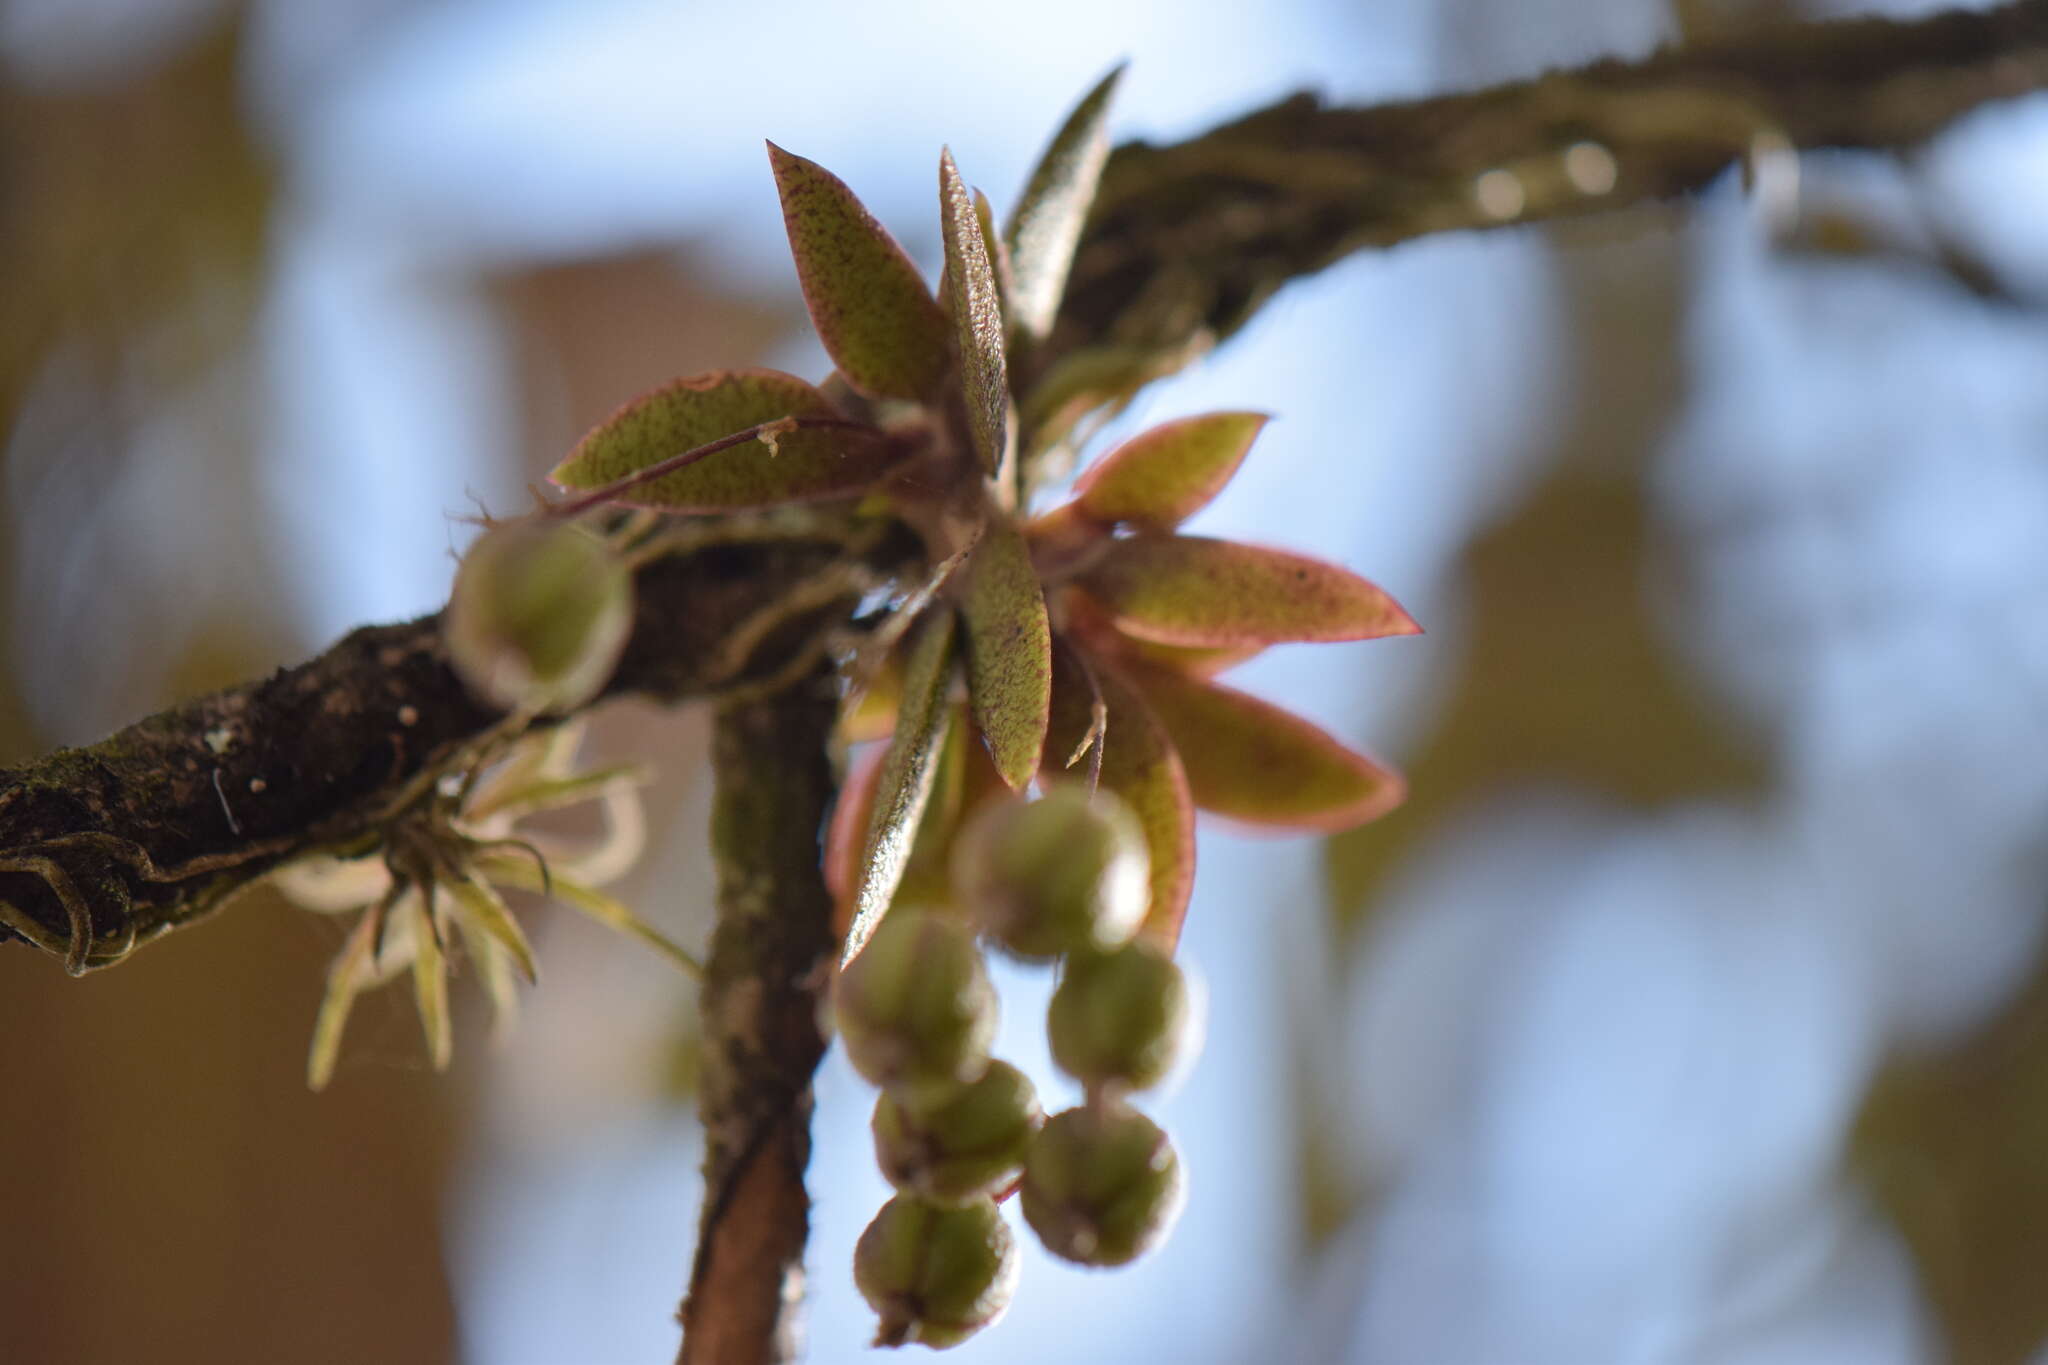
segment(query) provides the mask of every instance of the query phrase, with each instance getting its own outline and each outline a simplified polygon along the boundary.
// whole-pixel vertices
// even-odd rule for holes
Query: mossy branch
[[[1329,108],[1300,95],[1177,146],[1124,145],[1113,156],[1054,330],[1016,377],[1020,391],[1068,362],[1160,369],[1235,331],[1284,284],[1355,251],[1433,233],[1602,213],[1697,190],[1757,148],[1910,148],[1978,106],[2048,86],[2048,0],[2025,0],[1988,11],[1771,28],[1723,43],[1668,50],[1635,64],[1610,61],[1472,93],[1357,109]],[[356,631],[313,662],[155,715],[90,748],[62,751],[0,775],[0,936],[27,940],[81,970],[117,960],[135,945],[201,917],[268,870],[306,850],[364,844],[394,798],[497,721],[469,698],[445,663],[435,618]],[[775,677],[830,620],[828,611],[808,615],[809,636],[757,640],[762,613],[846,559],[844,546],[825,542],[676,553],[641,570],[638,633],[608,697],[631,692],[676,702]],[[1512,177],[1511,194],[1480,192],[1490,171]],[[1573,148],[1595,169],[1575,176],[1567,158]]]

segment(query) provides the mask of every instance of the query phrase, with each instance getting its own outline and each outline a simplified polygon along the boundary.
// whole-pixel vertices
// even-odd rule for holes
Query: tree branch
[[[1099,348],[1177,358],[1238,329],[1280,286],[1356,250],[1438,232],[1599,213],[1698,190],[1756,146],[1903,148],[1919,143],[1979,105],[2048,86],[2048,0],[2023,0],[1992,11],[1770,28],[1727,43],[1664,51],[1640,63],[1608,62],[1477,92],[1361,109],[1326,108],[1301,95],[1177,146],[1125,145],[1114,154],[1053,336],[1019,377],[1025,384],[1059,362]],[[83,969],[117,960],[135,945],[200,917],[277,864],[310,849],[364,844],[393,796],[492,723],[447,669],[434,618],[358,631],[304,666],[161,713],[87,749],[62,751],[0,775],[0,937],[21,937]],[[764,644],[731,676],[709,676],[746,624],[846,553],[824,543],[682,555],[643,570],[639,580],[641,628],[609,696],[630,692],[679,702],[786,668],[794,646]]]
[[[825,1048],[819,1017],[834,947],[830,895],[821,877],[819,837],[838,785],[828,752],[838,706],[832,677],[814,673],[805,684],[773,697],[721,708],[712,745],[716,784],[711,833],[718,871],[719,914],[701,1002],[705,1061],[699,1101],[706,1134],[705,1200],[690,1287],[680,1315],[685,1330],[679,1365],[779,1365],[800,1355],[799,1320],[809,1205],[803,1179],[810,1153],[811,1076]]]

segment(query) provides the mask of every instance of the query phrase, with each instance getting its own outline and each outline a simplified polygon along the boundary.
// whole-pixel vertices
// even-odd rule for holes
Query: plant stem
[[[819,1021],[834,951],[830,897],[821,874],[819,838],[838,786],[829,746],[837,705],[828,675],[816,674],[784,693],[722,705],[714,728],[712,840],[718,880],[718,915],[702,998],[704,1062],[700,1101],[706,1141],[704,1206],[689,1290],[682,1308],[681,1365],[767,1365],[795,1360],[801,1351],[801,1312],[809,1207],[803,1176],[810,1154],[811,1078],[826,1043]]]

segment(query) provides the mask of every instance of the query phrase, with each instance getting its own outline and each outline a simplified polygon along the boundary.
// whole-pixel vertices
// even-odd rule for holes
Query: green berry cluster
[[[1146,842],[1131,811],[1113,796],[1062,782],[1032,801],[1003,800],[977,815],[954,848],[949,906],[893,908],[840,977],[834,1000],[839,1031],[854,1068],[882,1090],[872,1121],[877,1163],[898,1191],[863,1234],[855,1253],[856,1283],[880,1317],[877,1345],[949,1347],[996,1321],[1007,1307],[1017,1278],[1016,1244],[997,1204],[1016,1192],[1026,1222],[1052,1254],[1085,1266],[1129,1263],[1163,1240],[1180,1210],[1184,1191],[1181,1163],[1165,1132],[1126,1102],[1129,1094],[1158,1084],[1176,1066],[1190,1032],[1189,986],[1172,958],[1139,935],[1148,895]],[[999,1005],[982,954],[982,938],[1021,959],[1061,964],[1046,1026],[1055,1064],[1085,1087],[1085,1104],[1046,1118],[1029,1077],[990,1054]]]

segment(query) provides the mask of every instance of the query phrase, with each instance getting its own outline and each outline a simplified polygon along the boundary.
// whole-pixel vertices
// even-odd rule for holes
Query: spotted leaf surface
[[[815,387],[792,375],[768,369],[740,369],[680,379],[630,401],[585,436],[549,477],[559,486],[580,490],[603,488],[724,437],[787,417],[836,418],[836,411]],[[878,436],[857,427],[768,432],[768,441],[749,439],[622,492],[619,502],[678,511],[717,512],[813,500],[851,493],[873,482],[894,458]]]
[[[897,723],[876,779],[853,897],[853,909],[844,944],[841,962],[850,960],[865,943],[895,895],[911,853],[917,830],[932,792],[951,714],[945,698],[953,673],[955,628],[951,612],[931,612],[910,647]]]
[[[1170,645],[1213,647],[1305,641],[1339,641],[1418,633],[1420,628],[1388,594],[1370,582],[1327,562],[1291,553],[1208,538],[1171,535],[1141,535],[1112,542],[1105,556],[1078,581],[1109,613],[1117,628],[1135,637]]]
[[[950,368],[947,320],[910,258],[843,182],[815,163],[768,144],[798,277],[817,333],[842,375],[857,389],[872,396],[917,400],[936,392]]]
[[[1244,693],[1163,668],[1136,665],[1128,673],[1180,755],[1195,804],[1205,810],[1255,824],[1329,831],[1342,830],[1374,819],[1396,806],[1405,794],[1403,779],[1351,750],[1306,720]]]
[[[1092,521],[1167,532],[1212,500],[1236,471],[1268,418],[1263,414],[1224,411],[1158,425],[1123,444],[1092,466],[1075,485],[1075,506]]]
[[[1194,804],[1183,764],[1167,734],[1135,689],[1112,667],[1098,658],[1085,667],[1065,643],[1055,651],[1054,711],[1046,750],[1046,777],[1071,779],[1088,765],[1085,757],[1070,769],[1063,766],[1088,734],[1098,693],[1106,713],[1099,783],[1128,803],[1144,832],[1150,858],[1150,900],[1142,934],[1169,950],[1177,943],[1193,884],[1195,863]]]
[[[1091,90],[1069,116],[1030,175],[1015,208],[1006,234],[1011,258],[1013,324],[1022,337],[1035,342],[1049,333],[1062,297],[1080,235],[1109,152],[1108,112],[1123,67],[1119,65]]]
[[[985,473],[995,474],[1004,452],[1008,401],[1003,320],[997,281],[975,205],[948,150],[940,162],[940,191],[946,267],[945,284],[960,357],[960,377],[970,436]]]
[[[965,567],[961,604],[966,623],[969,687],[973,714],[998,772],[1013,790],[1021,789],[1037,771],[1045,739],[1051,688],[1051,635],[1044,596],[1024,536],[1014,524],[1000,517],[993,519]]]

